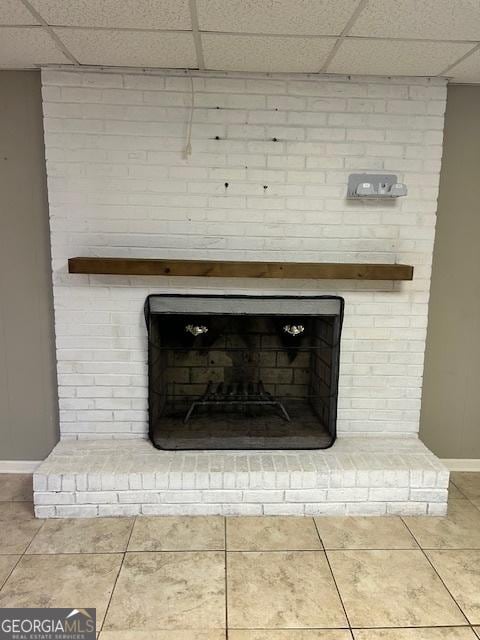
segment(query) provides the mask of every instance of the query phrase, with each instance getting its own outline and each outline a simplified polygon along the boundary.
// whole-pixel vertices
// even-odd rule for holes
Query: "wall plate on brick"
[[[407,195],[407,188],[405,184],[399,183],[396,175],[392,174],[350,174],[348,179],[347,198],[352,199],[364,198],[383,199],[391,199]]]

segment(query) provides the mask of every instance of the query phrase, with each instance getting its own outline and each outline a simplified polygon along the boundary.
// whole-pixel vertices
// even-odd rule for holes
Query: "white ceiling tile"
[[[186,30],[191,28],[188,0],[30,0],[32,4],[49,25],[88,27],[131,28]]]
[[[458,43],[431,42],[345,38],[328,67],[327,72],[331,73],[377,75],[396,75],[429,76],[437,75],[471,49],[472,44]]]
[[[291,37],[226,35],[218,34],[202,34],[202,41],[206,68],[216,70],[271,72],[318,72],[324,63],[336,40],[332,38],[309,38]]]
[[[173,33],[163,32],[98,30],[63,28],[55,28],[54,30],[71,53],[78,59],[81,64],[94,65],[129,66],[174,68],[197,67],[195,48],[191,32],[177,32]]]
[[[197,7],[200,30],[246,33],[314,35],[338,35],[346,25],[358,3],[359,0],[202,0],[197,0]]]
[[[35,25],[39,24],[38,22],[20,1],[21,0],[0,0],[0,25]]]
[[[478,49],[476,52],[469,56],[463,61],[448,71],[446,75],[452,78],[453,82],[480,83],[480,52]]]
[[[31,68],[38,64],[69,64],[70,62],[61,51],[57,49],[53,41],[48,34],[44,31],[42,27],[0,27],[0,68]]]
[[[356,21],[349,35],[375,37],[416,38],[444,40],[480,40],[480,2],[476,0],[370,0]]]

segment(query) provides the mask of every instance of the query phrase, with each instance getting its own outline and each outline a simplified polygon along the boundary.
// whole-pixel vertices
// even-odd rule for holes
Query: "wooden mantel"
[[[229,277],[300,279],[342,279],[365,280],[413,280],[413,266],[398,264],[353,263],[314,263],[227,261],[121,258],[75,257],[68,260],[69,273],[83,274],[122,275],[130,276],[139,275],[146,276]]]

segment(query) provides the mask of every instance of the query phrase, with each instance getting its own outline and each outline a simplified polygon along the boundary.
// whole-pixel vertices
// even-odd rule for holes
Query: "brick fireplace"
[[[41,517],[151,513],[444,513],[448,472],[417,438],[446,90],[442,79],[329,77],[280,75],[163,72],[158,74],[85,70],[77,72],[51,68],[42,70],[60,407],[61,441],[35,476],[36,513]],[[336,441],[332,449],[303,451],[301,446],[262,451],[259,442],[251,451],[158,451],[149,442],[148,336],[142,311],[146,297],[171,296],[246,296],[255,299],[331,296],[345,301],[336,402]],[[69,257],[86,256],[318,262],[406,263],[414,266],[413,282],[73,275],[66,272]],[[262,330],[237,332],[277,340],[274,363],[264,367],[275,380],[257,379],[270,395],[289,409],[289,394],[280,385],[311,387],[312,364],[302,364],[302,354],[283,368],[282,358],[289,357],[273,321]],[[409,186],[409,197],[394,202],[345,200],[348,175],[353,172],[394,173]],[[178,362],[165,368],[165,375],[184,376],[182,416],[188,394],[201,399],[208,383],[245,382],[228,378],[234,365]],[[192,155],[184,156],[187,123],[192,112]]]

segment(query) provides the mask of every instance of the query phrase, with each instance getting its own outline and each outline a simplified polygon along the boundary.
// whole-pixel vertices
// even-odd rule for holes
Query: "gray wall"
[[[40,73],[33,71],[0,71],[0,460],[41,460],[48,454],[58,439],[56,390],[48,215],[43,137]]]
[[[420,434],[424,442],[441,458],[480,458],[480,86],[453,86],[448,89],[444,146],[433,269]]]

